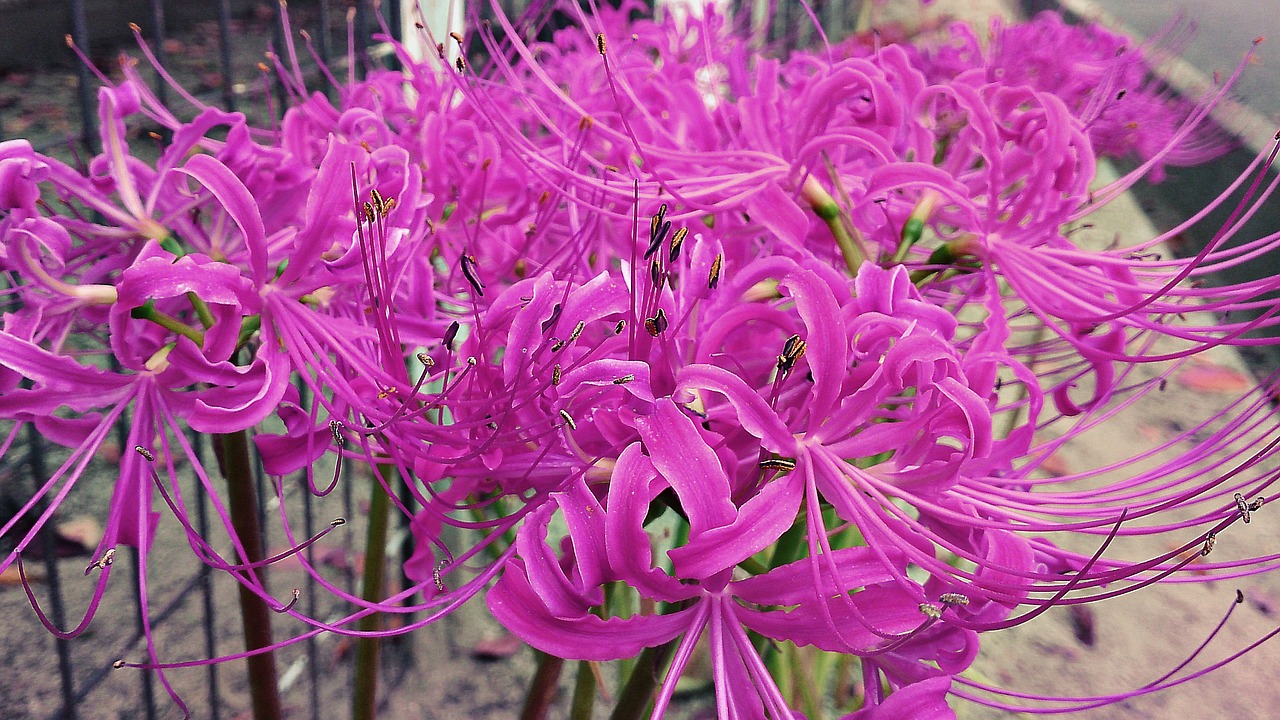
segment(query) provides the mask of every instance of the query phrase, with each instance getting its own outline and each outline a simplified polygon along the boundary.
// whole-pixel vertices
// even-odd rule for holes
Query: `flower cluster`
[[[783,680],[796,645],[857,658],[862,688],[851,718],[948,717],[947,693],[990,689],[959,677],[978,653],[980,633],[1026,622],[1054,605],[1099,600],[1180,574],[1221,532],[1261,506],[1274,479],[1264,466],[1279,428],[1261,391],[1195,428],[1195,449],[1143,464],[1182,438],[1135,456],[1131,472],[1044,479],[1038,468],[1056,447],[1163,384],[1168,368],[1212,346],[1269,342],[1248,333],[1274,324],[1276,279],[1208,289],[1196,279],[1272,249],[1276,235],[1224,250],[1242,215],[1271,192],[1256,179],[1236,202],[1236,213],[1198,257],[1159,260],[1148,251],[1166,238],[1099,250],[1079,246],[1070,229],[1138,179],[1167,164],[1201,161],[1219,147],[1203,123],[1226,88],[1197,105],[1174,103],[1147,81],[1140,53],[1099,28],[1074,29],[1052,14],[996,31],[986,50],[961,26],[908,43],[869,47],[861,39],[778,57],[760,51],[753,35],[716,12],[646,21],[627,8],[584,15],[538,44],[504,17],[473,34],[491,63],[444,68],[398,53],[402,66],[309,95],[291,42],[275,70],[293,102],[269,129],[194,101],[194,118],[180,121],[125,64],[126,81],[100,90],[102,153],[78,169],[34,152],[25,141],[0,142],[0,260],[12,288],[0,340],[1,414],[73,450],[2,535],[45,499],[66,497],[113,425],[127,418],[129,444],[95,561],[101,598],[115,546],[149,547],[158,521],[154,492],[182,525],[196,555],[270,601],[249,552],[227,561],[188,522],[176,462],[189,462],[235,538],[234,502],[207,475],[183,431],[231,436],[251,430],[268,474],[307,473],[328,450],[384,467],[373,489],[413,518],[416,551],[404,571],[417,584],[392,598],[347,596],[352,614],[336,623],[278,607],[319,630],[347,632],[371,613],[429,611],[399,633],[431,622],[479,592],[504,626],[546,654],[591,662],[645,656],[632,680],[666,667],[651,713],[661,717],[700,644],[708,648],[721,717],[797,717],[797,697]],[[1177,548],[1141,561],[1114,560],[1105,551],[1118,536],[1170,533]],[[157,161],[131,155],[126,125],[139,114],[169,131]],[[1116,184],[1094,186],[1097,159],[1134,153],[1142,165]],[[1200,580],[1263,570],[1275,562],[1267,558],[1195,565]],[[1236,320],[1197,326],[1186,313],[1238,311]],[[1093,539],[1096,553],[1082,552],[1063,537]],[[166,669],[150,642],[147,668]],[[19,560],[35,530],[0,565]]]

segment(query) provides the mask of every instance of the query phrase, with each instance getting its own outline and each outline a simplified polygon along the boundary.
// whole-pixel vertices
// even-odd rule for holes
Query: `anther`
[[[462,273],[467,281],[478,296],[483,297],[484,293],[484,285],[481,281],[476,273],[477,264],[474,256],[466,255],[462,255],[460,259]]]
[[[662,267],[657,257],[655,257],[651,263],[650,269],[651,283],[656,288],[660,287],[663,283],[664,280]]]
[[[1235,493],[1234,498],[1238,510],[1244,523],[1248,524],[1251,518],[1250,511],[1250,506],[1240,493]]]
[[[1210,533],[1206,538],[1203,546],[1200,552],[1201,557],[1207,557],[1212,551],[1216,543],[1216,534]]]
[[[615,379],[611,382],[615,385],[623,385],[630,382],[634,380],[635,378],[634,374],[628,374]]]
[[[621,334],[625,328],[626,323],[625,319],[623,320],[619,320],[615,326],[614,331],[615,335]]]
[[[128,25],[131,31],[135,33],[142,33],[139,25],[131,21]]]
[[[478,363],[478,359],[474,356],[469,356],[466,361],[469,366],[475,367]]]
[[[675,232],[671,241],[669,255],[669,263],[675,263],[678,259],[681,248],[688,234],[688,228],[682,227]]]
[[[935,620],[942,618],[942,609],[937,606],[930,603],[923,603],[918,606],[921,613]]]
[[[572,332],[566,342],[573,342],[578,339],[585,328],[585,321],[579,321]]]
[[[794,458],[780,457],[774,456],[761,461],[759,466],[763,469],[771,469],[785,471],[790,471],[795,469],[797,462]]]
[[[154,462],[154,455],[148,450],[140,445],[134,447],[135,451],[149,462]]]
[[[554,365],[552,373],[552,384],[557,386],[560,384],[562,377],[562,366],[558,363]]]
[[[453,321],[447,329],[442,341],[445,347],[450,350],[454,350],[453,345],[458,333],[460,330],[460,326],[457,321]]]
[[[289,603],[278,609],[273,609],[278,613],[285,613],[293,609],[300,597],[300,591],[297,587],[292,590],[292,598]]]
[[[461,72],[465,71],[465,67],[466,67],[464,59],[460,56],[455,60],[455,65],[458,71]]]
[[[338,517],[330,522],[331,527],[338,527],[346,524],[347,522],[346,518],[342,517]]]
[[[664,219],[667,211],[667,205],[662,203],[658,213],[653,216],[651,220],[650,243],[643,256],[644,259],[649,259],[659,248],[669,232],[672,224]]]
[[[572,417],[567,410],[562,409],[558,412],[562,418],[567,426],[572,430],[576,430],[576,423]]]
[[[970,604],[970,599],[964,594],[954,592],[950,592],[939,595],[939,601],[946,605],[955,606],[953,605],[966,606]]]
[[[340,446],[345,445],[345,437],[342,432],[343,424],[337,420],[331,420],[329,424],[331,434],[335,443]]]
[[[441,577],[443,568],[447,566],[448,562],[442,560],[433,567],[432,578],[433,576],[433,583],[438,591],[444,591],[445,587]]]
[[[796,362],[804,356],[807,349],[807,343],[797,334],[789,337],[784,344],[783,352],[778,357],[777,365],[779,372],[785,375],[792,370]]]
[[[416,353],[417,360],[428,369],[434,366],[434,359],[429,355],[424,352]]]
[[[1245,597],[1243,591],[1239,589],[1236,589],[1236,595],[1235,604],[1243,604]]]
[[[461,45],[464,41],[463,36],[459,33],[455,31],[450,32],[450,37],[454,39],[458,43]]]
[[[708,288],[713,290],[717,288],[720,279],[722,263],[722,254],[717,254],[713,260],[709,273],[708,280]]]
[[[647,332],[652,336],[656,337],[666,330],[669,325],[665,312],[662,308],[659,308],[655,316],[645,319],[644,323]]]
[[[1250,511],[1255,512],[1259,510],[1266,502],[1266,498],[1261,496],[1260,496],[1253,501],[1254,502],[1249,503],[1248,507]]]
[[[596,37],[597,47],[599,54],[603,56],[606,54],[606,39],[603,33],[598,33]]]
[[[112,664],[113,668],[118,669],[123,669],[126,665],[126,661],[122,659],[119,659]]]

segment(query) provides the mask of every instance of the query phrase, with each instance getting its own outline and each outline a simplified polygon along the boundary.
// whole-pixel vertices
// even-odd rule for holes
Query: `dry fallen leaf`
[[[1178,384],[1195,392],[1232,394],[1245,392],[1253,385],[1252,380],[1242,372],[1217,364],[1204,362],[1194,364],[1177,373],[1174,379]]]
[[[481,640],[474,645],[471,652],[472,656],[478,660],[493,661],[508,658],[515,654],[524,644],[522,640],[510,633],[505,633],[498,637]]]

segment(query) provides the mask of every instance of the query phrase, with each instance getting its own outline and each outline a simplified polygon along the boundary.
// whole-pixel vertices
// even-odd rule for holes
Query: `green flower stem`
[[[253,479],[248,430],[214,436],[214,446],[228,489],[228,504],[233,528],[244,550],[246,563],[257,563],[265,558],[257,512],[258,504]],[[281,720],[281,711],[274,651],[247,657],[248,676],[254,720]],[[241,584],[239,597],[246,651],[272,645],[271,610],[262,598]],[[255,575],[265,590],[266,584],[265,569],[244,571],[251,580]]]
[[[570,720],[590,720],[594,706],[596,686],[596,679],[589,661],[579,661],[570,711]]]
[[[216,321],[207,303],[200,298],[194,291],[188,291],[186,295],[203,327],[206,329],[212,328]]]
[[[370,501],[362,587],[362,599],[372,604],[385,599],[385,551],[388,533],[389,493],[375,478]],[[376,637],[361,637],[357,642],[355,657],[352,720],[374,720],[377,712],[377,681],[380,639]],[[382,616],[374,613],[360,619],[358,629],[364,632],[375,632],[381,628]],[[385,477],[389,488],[395,478],[395,472],[390,470]],[[374,465],[374,474],[381,474],[379,467]]]
[[[657,675],[676,644],[674,640],[658,647],[647,647],[640,654],[619,696],[609,720],[639,720],[646,715],[646,711],[652,700],[657,684]]]
[[[562,658],[535,650],[538,659],[537,668],[528,688],[520,720],[545,720],[549,707],[555,696],[560,675],[565,661]]]
[[[814,212],[828,227],[833,236],[851,274],[856,275],[859,268],[866,258],[857,240],[849,231],[845,224],[842,211],[838,202],[810,175],[804,182],[801,189],[801,196],[807,201]]]
[[[148,301],[145,305],[134,308],[130,313],[131,317],[150,321],[190,339],[199,347],[203,347],[204,333],[189,326],[177,319],[160,311],[156,310],[152,301]]]

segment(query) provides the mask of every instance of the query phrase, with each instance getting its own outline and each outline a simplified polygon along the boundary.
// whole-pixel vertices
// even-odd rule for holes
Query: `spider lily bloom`
[[[732,568],[779,538],[793,520],[799,499],[796,485],[775,484],[737,506],[729,497],[729,480],[715,455],[687,416],[670,401],[659,401],[646,422],[644,445],[634,443],[620,454],[606,491],[578,483],[552,495],[556,510],[569,525],[561,556],[546,544],[551,505],[531,514],[516,540],[520,559],[511,562],[487,600],[497,619],[533,646],[566,659],[605,660],[634,656],[643,648],[678,642],[652,714],[661,718],[699,640],[705,638],[711,654],[719,716],[793,717],[747,632],[831,649],[833,641],[817,595],[852,592],[849,604],[858,622],[843,614],[836,620],[846,627],[840,650],[850,643],[869,655],[890,644],[885,638],[908,633],[922,624],[917,601],[897,588],[879,556],[868,547],[838,551],[840,573],[810,587],[814,569],[807,560],[786,564],[747,579],[736,579]],[[664,493],[674,493],[689,522],[688,544],[671,550],[672,569],[666,572],[653,562],[650,536],[643,529],[652,503]],[[660,614],[614,616],[602,588],[618,580],[670,610]],[[918,656],[942,660],[941,673],[957,672],[973,658],[971,654],[948,663],[944,654],[920,646]],[[705,542],[716,534],[736,538],[732,543]],[[719,545],[711,558],[698,551]],[[946,707],[940,694],[933,709]],[[911,654],[901,644],[891,652]]]

